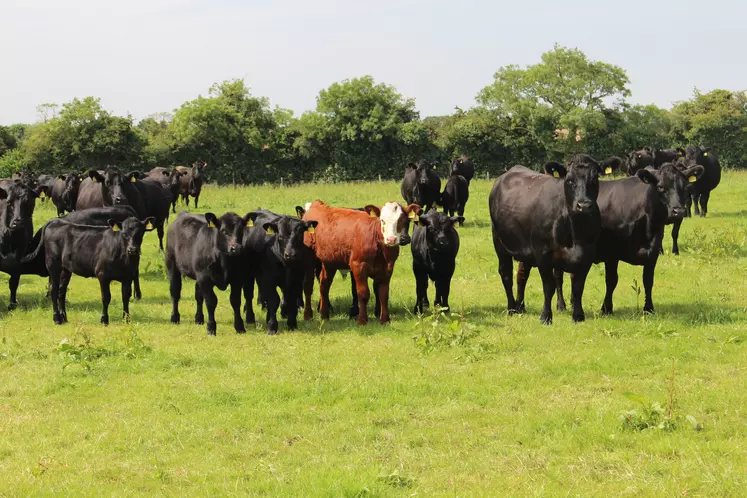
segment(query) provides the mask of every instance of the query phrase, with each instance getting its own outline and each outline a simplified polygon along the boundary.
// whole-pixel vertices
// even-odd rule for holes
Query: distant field
[[[408,496],[412,495],[569,496],[743,496],[747,487],[747,353],[747,174],[729,172],[712,195],[708,219],[687,219],[682,227],[679,257],[673,257],[667,228],[666,253],[659,261],[654,292],[657,315],[642,317],[641,268],[621,265],[613,318],[598,316],[604,292],[603,267],[592,268],[584,298],[587,322],[573,325],[569,313],[555,313],[553,326],[540,325],[541,283],[536,270],[528,285],[526,315],[509,317],[491,240],[487,199],[492,181],[474,181],[450,301],[456,317],[412,316],[415,294],[409,246],[400,253],[391,288],[392,324],[358,327],[346,317],[351,285],[338,277],[331,293],[337,315],[324,324],[317,317],[290,334],[282,320],[279,336],[267,337],[263,313],[256,329],[242,335],[234,334],[227,293],[219,293],[218,337],[206,337],[205,327],[194,325],[193,283],[184,284],[180,326],[171,326],[168,287],[155,233],[146,236],[141,266],[144,299],[131,305],[133,325],[100,326],[100,291],[97,282],[74,277],[68,295],[69,325],[54,327],[43,278],[22,277],[18,310],[7,314],[7,274],[0,278],[0,495],[133,495]],[[291,215],[295,206],[318,198],[335,205],[356,206],[399,198],[399,185],[388,183],[204,189],[199,212],[249,211],[261,206]],[[112,320],[122,315],[119,287],[113,286]],[[49,203],[35,212],[37,226],[54,214]]]

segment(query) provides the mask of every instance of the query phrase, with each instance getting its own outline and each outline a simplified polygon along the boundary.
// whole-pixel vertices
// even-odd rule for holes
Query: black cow
[[[695,146],[688,146],[686,150],[686,155],[685,168],[691,167],[695,164],[703,166],[704,170],[703,175],[690,185],[689,191],[694,205],[694,214],[703,217],[707,215],[710,192],[719,185],[721,177],[721,171],[720,164],[716,155],[712,151]]]
[[[24,258],[24,263],[28,263],[37,258],[40,252],[44,251],[45,264],[50,275],[50,295],[53,307],[53,319],[55,324],[60,325],[67,322],[66,305],[66,294],[68,285],[73,274],[88,278],[98,278],[101,290],[102,308],[101,324],[109,325],[108,307],[111,300],[110,281],[121,281],[123,308],[123,317],[129,321],[129,302],[132,292],[132,282],[138,273],[140,249],[144,233],[153,229],[153,217],[142,221],[133,216],[122,222],[110,219],[107,226],[79,225],[60,218],[50,220],[42,229],[40,242],[35,250]]]
[[[12,180],[0,186],[0,253],[3,257],[0,270],[10,275],[9,281],[10,297],[7,310],[14,310],[17,306],[17,290],[23,270],[21,260],[28,252],[31,246],[34,234],[33,225],[33,213],[38,193],[20,180]]]
[[[446,213],[450,216],[458,215],[463,217],[466,204],[469,197],[469,183],[467,179],[461,175],[452,172],[447,182],[444,190],[442,194],[440,203]]]
[[[617,172],[621,170],[622,164],[622,158],[615,156],[610,156],[600,162],[601,172],[606,175],[612,174]]]
[[[130,183],[134,185],[139,192],[143,200],[146,214],[155,218],[155,224],[159,242],[159,249],[163,251],[164,224],[169,215],[169,207],[172,203],[172,198],[168,189],[158,180],[148,176],[144,176],[140,171],[133,171],[126,175]]]
[[[685,150],[681,148],[673,148],[669,149],[655,149],[653,153],[653,166],[656,170],[662,165],[666,163],[674,163],[680,158],[685,156]]]
[[[627,159],[627,172],[628,176],[633,176],[640,170],[653,165],[653,155],[651,151],[648,147],[644,148],[630,153]]]
[[[67,212],[71,212],[76,211],[77,199],[82,178],[80,174],[73,172],[66,175],[62,174],[55,178],[51,191],[50,196],[57,210],[58,217],[63,216]]]
[[[251,269],[244,283],[245,311],[247,323],[254,323],[255,319],[252,305],[254,282],[256,278],[262,300],[267,312],[267,326],[269,335],[276,334],[278,330],[277,311],[280,305],[282,316],[286,318],[289,330],[296,330],[299,304],[299,298],[302,294],[304,277],[308,266],[314,264],[314,254],[304,243],[304,232],[312,232],[317,225],[315,220],[306,221],[293,217],[276,214],[266,210],[249,213],[252,227],[245,234],[243,244],[246,263]],[[283,299],[281,304],[278,288],[282,291]]]
[[[434,305],[449,309],[449,297],[451,281],[455,268],[460,242],[458,233],[454,227],[455,223],[463,224],[464,219],[461,215],[455,217],[433,211],[420,217],[413,230],[411,250],[413,259],[413,272],[416,282],[416,296],[415,313],[423,313],[423,308],[429,305],[427,293],[429,279],[434,281],[436,292]]]
[[[489,197],[494,247],[499,259],[499,271],[507,297],[509,312],[520,311],[513,294],[513,257],[528,266],[538,266],[542,279],[545,298],[541,321],[546,324],[552,323],[551,299],[555,291],[553,268],[557,268],[573,273],[573,320],[577,322],[585,319],[582,303],[582,297],[586,278],[592,263],[600,230],[600,217],[597,199],[599,188],[599,164],[587,155],[578,155],[570,160],[568,171],[564,179],[558,179],[532,171],[522,166],[515,166],[496,180]]]
[[[172,201],[172,212],[175,213],[176,202],[179,196],[182,176],[187,175],[187,171],[181,171],[176,168],[171,169],[162,167],[155,167],[148,172],[147,176],[158,181],[168,190],[171,195]]]
[[[208,335],[216,335],[215,310],[218,302],[214,287],[224,290],[231,285],[230,300],[234,313],[234,327],[237,333],[245,332],[244,322],[241,316],[241,295],[243,284],[244,269],[241,256],[244,231],[250,216],[241,217],[234,213],[226,213],[219,219],[212,213],[196,215],[181,211],[168,229],[165,261],[170,283],[170,291],[172,302],[171,322],[177,325],[180,321],[178,306],[181,295],[182,275],[196,281],[195,286],[196,311],[195,323],[204,324],[203,300],[206,304],[208,313],[207,330]]]
[[[685,213],[686,190],[689,178],[702,176],[703,168],[697,165],[683,171],[668,162],[657,169],[650,167],[639,171],[636,176],[614,181],[601,182],[597,201],[601,212],[601,232],[598,240],[594,263],[605,263],[606,292],[602,308],[602,314],[611,314],[613,310],[613,293],[618,282],[618,265],[620,261],[643,267],[642,279],[645,293],[644,312],[653,312],[652,290],[656,265],[662,244],[664,226],[682,219]],[[562,271],[556,270],[555,275],[558,288],[558,309],[565,307],[562,292]],[[520,272],[517,279],[521,297],[529,275],[529,267],[524,273]],[[618,201],[625,198],[625,202]]]
[[[436,171],[437,163],[430,163],[425,160],[420,160],[417,164],[409,163],[406,168],[404,178],[401,185],[401,194],[408,204],[417,204],[423,208],[425,212],[431,209],[440,201],[441,193],[441,181]]]
[[[190,195],[195,198],[195,208],[197,208],[202,185],[204,181],[204,169],[207,167],[207,163],[203,161],[196,161],[190,169],[179,165],[176,169],[181,173],[180,182],[180,188],[179,192],[187,207],[189,206],[189,197]]]
[[[141,193],[136,187],[129,176],[125,174],[118,168],[114,166],[110,166],[102,171],[92,170],[88,172],[88,178],[84,179],[80,186],[76,206],[77,210],[110,206],[129,205],[136,211],[139,219],[144,219],[147,214],[146,204]]]
[[[35,188],[40,200],[44,203],[51,195],[52,189],[57,177],[53,175],[43,174],[36,179]]]
[[[474,166],[472,161],[468,156],[462,155],[453,161],[451,170],[451,174],[457,174],[462,176],[466,179],[469,184],[474,176]]]

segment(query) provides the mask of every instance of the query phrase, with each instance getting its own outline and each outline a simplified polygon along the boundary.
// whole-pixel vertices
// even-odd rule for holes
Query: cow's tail
[[[44,235],[47,227],[52,220],[50,220],[35,234],[33,238],[33,242],[37,242],[37,244],[33,251],[29,253],[21,259],[20,263],[25,264],[30,262],[34,260],[42,251],[44,247]]]

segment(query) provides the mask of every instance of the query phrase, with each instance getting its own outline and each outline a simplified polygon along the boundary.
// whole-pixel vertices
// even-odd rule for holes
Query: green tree
[[[174,116],[167,113],[160,113],[148,117],[140,121],[136,127],[136,131],[140,136],[144,144],[142,150],[141,162],[144,169],[149,169],[156,166],[167,166],[176,164],[176,159],[174,153],[176,146],[176,140],[169,125]]]

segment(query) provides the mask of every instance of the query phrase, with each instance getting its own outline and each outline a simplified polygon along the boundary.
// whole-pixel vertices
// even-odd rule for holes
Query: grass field
[[[747,485],[747,355],[744,348],[747,337],[747,173],[726,173],[712,197],[708,219],[686,219],[681,234],[681,255],[673,258],[667,229],[666,254],[659,260],[654,291],[655,316],[642,316],[641,269],[622,264],[613,317],[599,317],[604,287],[603,268],[592,268],[584,298],[587,322],[573,325],[568,313],[555,313],[553,326],[540,325],[541,285],[536,270],[528,286],[526,315],[509,317],[492,246],[487,201],[491,181],[474,181],[450,300],[455,316],[412,316],[415,292],[409,247],[402,251],[392,282],[392,325],[371,324],[360,329],[348,319],[349,281],[338,278],[332,290],[336,316],[326,324],[316,318],[289,334],[282,320],[279,336],[267,337],[264,319],[245,335],[234,334],[227,293],[219,293],[217,337],[206,337],[205,327],[190,323],[194,313],[193,284],[184,284],[181,326],[171,326],[167,280],[155,233],[146,236],[141,265],[144,299],[131,305],[133,324],[99,325],[100,302],[98,282],[74,277],[70,287],[67,326],[54,326],[43,278],[22,277],[18,310],[0,316],[0,495],[118,495],[425,496],[444,495],[537,496],[744,496]],[[318,198],[333,204],[354,206],[400,198],[398,184],[375,183],[292,187],[204,188],[201,211],[244,213],[259,206],[291,214],[295,205]],[[49,204],[36,210],[36,226],[54,214]],[[110,311],[112,319],[122,315],[117,284]],[[7,305],[7,275],[1,274],[0,310]]]

